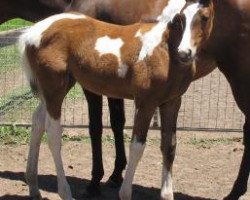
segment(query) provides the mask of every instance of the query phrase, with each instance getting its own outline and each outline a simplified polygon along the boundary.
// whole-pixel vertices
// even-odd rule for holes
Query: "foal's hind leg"
[[[107,185],[111,186],[112,187],[120,187],[120,184],[121,186],[123,180],[122,176],[122,172],[125,168],[127,163],[126,159],[124,142],[124,138],[123,131],[125,123],[124,103],[124,99],[120,99],[108,98],[108,101],[110,113],[110,117],[111,127],[114,134],[115,142],[116,157],[115,162],[115,166],[114,170],[107,183]]]
[[[72,200],[72,196],[70,188],[66,179],[64,170],[63,165],[61,153],[61,144],[62,128],[60,122],[61,115],[61,111],[63,100],[67,93],[74,84],[75,82],[73,78],[68,76],[68,74],[60,72],[60,73],[49,71],[45,74],[42,74],[47,78],[45,83],[41,82],[40,81],[40,85],[42,89],[42,94],[45,100],[46,104],[46,108],[47,110],[45,124],[45,129],[48,135],[48,142],[50,150],[52,154],[56,169],[57,174],[58,192],[59,196],[64,200]]]
[[[174,198],[172,184],[172,167],[175,155],[176,143],[176,125],[178,113],[179,109],[181,105],[181,98],[166,103],[160,106],[161,126],[161,137],[162,135],[161,144],[161,148],[163,159],[162,180],[161,195],[161,199],[166,200],[173,200]]]
[[[29,189],[30,195],[34,200],[41,199],[41,196],[38,187],[38,181],[37,177],[38,169],[38,164],[39,152],[41,141],[42,136],[45,130],[46,107],[44,102],[41,102],[34,113],[33,112],[32,123],[32,129],[30,145],[26,173],[26,179],[28,186],[29,184]]]
[[[57,173],[58,191],[59,196],[64,200],[72,200],[72,198],[71,191],[66,179],[61,155],[61,142],[62,128],[60,124],[60,117],[59,119],[55,119],[51,117],[49,113],[47,113],[46,120],[46,130],[48,134],[48,142],[55,164]]]
[[[132,191],[132,184],[136,168],[137,168],[138,163],[141,158],[145,148],[145,146],[147,134],[151,119],[155,110],[156,106],[144,105],[139,105],[139,107],[136,103],[135,119],[134,123],[132,140],[130,146],[129,156],[129,160],[128,164],[123,183],[119,192],[119,195],[121,200],[129,200],[131,199]]]
[[[245,193],[247,190],[248,181],[250,170],[250,115],[248,118],[246,115],[246,118],[244,126],[244,138],[243,136],[244,144],[245,148],[244,149],[242,160],[238,176],[230,193],[227,197],[224,198],[224,200],[234,200],[239,199],[241,195],[245,194]]]

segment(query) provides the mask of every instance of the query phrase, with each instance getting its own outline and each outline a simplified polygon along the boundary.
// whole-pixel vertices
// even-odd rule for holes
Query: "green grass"
[[[13,126],[1,126],[0,129],[0,145],[11,144],[27,144],[30,140],[30,136],[29,131],[30,133],[30,128],[21,128]]]
[[[10,20],[0,25],[0,31],[5,31],[19,28],[28,26],[32,25],[32,23],[21,19],[12,19],[14,20]]]
[[[0,96],[0,107],[4,105],[7,102],[13,100],[15,100],[15,97],[20,96],[30,91],[30,90],[29,86],[22,86],[18,88],[13,90],[14,91],[11,91],[6,94],[3,95],[5,96]]]
[[[225,137],[217,138],[199,138],[193,137],[195,138],[192,138],[186,143],[198,146],[208,147],[214,145],[220,145],[220,144],[224,145],[228,145],[233,143],[234,142],[240,142],[241,140],[241,138],[223,138]]]
[[[24,145],[29,144],[31,135],[31,128],[29,127],[17,127],[15,125],[11,126],[0,126],[0,146],[7,145]],[[67,135],[63,135],[62,138],[63,142],[79,142],[90,143],[90,137],[87,135],[71,136]],[[110,144],[114,144],[114,137],[110,135],[103,135],[102,139],[104,143]],[[125,143],[129,143],[131,138],[126,133],[124,136]],[[43,143],[47,143],[48,139],[47,134],[44,134],[42,140]]]
[[[17,45],[8,45],[10,46],[1,47],[0,50],[0,74],[3,73],[7,72],[7,71],[19,68],[21,68],[19,62],[20,64],[20,59]]]
[[[31,119],[31,116],[33,112],[37,106],[39,101],[37,98],[33,98],[29,99],[30,100],[25,99],[23,95],[30,91],[30,89],[28,85],[26,86],[22,86],[1,96],[0,97],[0,109],[1,107],[5,110],[1,110],[0,111],[1,114],[1,111],[4,111],[4,115],[5,121],[13,123],[17,122],[21,120],[27,120]],[[73,101],[77,99],[82,98],[83,94],[81,87],[77,84],[75,87],[71,89],[67,96],[68,101]],[[6,105],[10,103],[11,101],[11,105]]]
[[[71,99],[75,99],[83,97],[83,92],[81,86],[78,84],[76,84],[68,93],[66,97],[67,98]]]

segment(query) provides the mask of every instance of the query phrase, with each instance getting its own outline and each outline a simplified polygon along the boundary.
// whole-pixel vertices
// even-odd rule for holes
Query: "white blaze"
[[[192,35],[191,31],[192,25],[192,21],[195,15],[198,11],[200,9],[200,5],[198,2],[187,7],[183,12],[186,18],[186,25],[181,42],[178,48],[178,51],[181,51],[188,52],[190,49],[192,53],[192,56],[195,55],[197,48],[193,43],[192,40]]]
[[[178,2],[175,1],[177,0],[170,0],[168,4],[164,9],[162,13],[157,19],[160,22],[149,31],[142,34],[139,29],[136,34],[135,37],[139,37],[142,43],[142,47],[139,56],[138,61],[142,61],[146,56],[150,56],[152,55],[155,48],[159,45],[162,40],[162,36],[164,32],[167,28],[167,24],[172,20],[177,13],[179,13],[184,6],[186,2],[185,0],[178,0]]]

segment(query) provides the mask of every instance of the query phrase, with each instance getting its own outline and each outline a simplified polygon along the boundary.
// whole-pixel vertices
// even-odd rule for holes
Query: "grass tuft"
[[[202,147],[209,147],[215,145],[229,145],[235,142],[241,142],[241,138],[236,137],[234,138],[226,138],[222,137],[218,138],[200,138],[192,137],[194,138],[190,138],[190,140],[186,143],[189,144]]]

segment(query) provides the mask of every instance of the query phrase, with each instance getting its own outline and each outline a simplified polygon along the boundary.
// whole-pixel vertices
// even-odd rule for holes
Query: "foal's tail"
[[[19,42],[20,59],[22,68],[23,68],[26,75],[27,80],[28,80],[32,91],[35,96],[39,95],[38,83],[36,78],[34,75],[33,71],[32,71],[30,62],[28,58],[27,51],[27,49],[26,48],[29,43],[29,41],[28,32],[30,31],[26,30],[19,38]]]

